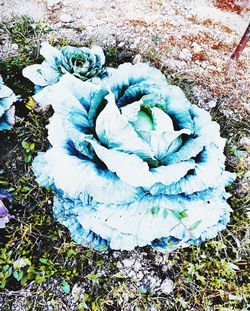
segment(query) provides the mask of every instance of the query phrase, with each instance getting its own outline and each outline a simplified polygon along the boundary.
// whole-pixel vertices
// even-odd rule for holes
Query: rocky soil
[[[244,32],[248,24],[250,15],[250,2],[246,0],[237,1],[225,0],[171,0],[167,1],[159,0],[144,0],[140,1],[124,0],[21,0],[0,0],[1,13],[0,20],[4,21],[10,19],[14,16],[28,15],[36,21],[43,20],[51,26],[52,30],[43,40],[51,40],[59,37],[77,45],[90,44],[98,44],[102,46],[116,46],[121,49],[129,49],[142,55],[144,59],[154,60],[156,66],[181,75],[185,74],[197,82],[193,91],[195,95],[199,97],[205,85],[208,92],[219,97],[231,95],[226,104],[230,111],[234,109],[244,111],[249,110],[249,92],[250,70],[248,65],[250,57],[250,46],[246,47],[237,65],[232,63],[228,71],[228,64],[230,57]],[[8,39],[3,37],[0,52],[0,58],[17,48],[9,43]],[[216,105],[216,101],[210,101],[209,96],[200,104],[209,109]]]

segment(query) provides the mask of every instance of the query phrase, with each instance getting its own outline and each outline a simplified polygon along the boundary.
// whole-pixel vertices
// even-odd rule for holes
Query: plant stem
[[[244,34],[241,39],[240,43],[239,43],[231,57],[232,60],[236,60],[236,61],[238,60],[240,55],[247,44],[248,40],[249,42],[250,34],[250,23],[249,23],[247,28]]]

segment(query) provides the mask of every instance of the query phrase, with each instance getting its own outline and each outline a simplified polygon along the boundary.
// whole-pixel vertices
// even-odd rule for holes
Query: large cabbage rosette
[[[13,105],[16,100],[16,97],[12,90],[4,84],[1,75],[0,76],[0,131],[6,130],[10,130],[14,124],[15,122],[15,109],[14,105]]]
[[[218,232],[224,228],[229,220],[230,208],[226,201],[228,195],[225,191],[225,186],[234,180],[234,175],[225,171],[223,149],[225,142],[220,136],[219,125],[211,120],[209,113],[188,102],[180,88],[166,84],[165,78],[159,71],[144,64],[132,65],[127,63],[112,71],[112,75],[96,84],[81,81],[69,75],[62,77],[59,83],[53,86],[53,95],[49,100],[55,111],[48,126],[48,137],[52,146],[47,152],[39,154],[34,160],[33,167],[39,185],[55,189],[54,214],[57,220],[69,228],[73,240],[99,250],[112,249],[130,250],[136,247],[150,244],[157,249],[167,249],[193,244],[215,237]]]
[[[102,68],[105,62],[105,57],[102,48],[94,45],[93,48],[65,46],[59,50],[45,42],[40,45],[41,47],[40,54],[44,57],[44,61],[40,64],[34,64],[24,68],[23,75],[34,83],[36,87],[36,92],[47,86],[52,85],[57,82],[62,75],[69,73],[84,81],[85,81],[99,75],[102,71]]]

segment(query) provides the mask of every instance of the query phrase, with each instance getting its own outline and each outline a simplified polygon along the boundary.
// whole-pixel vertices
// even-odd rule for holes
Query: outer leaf
[[[52,69],[51,67],[44,63],[40,65],[38,64],[31,65],[23,69],[23,76],[27,78],[33,82],[36,85],[43,87],[57,82],[60,76],[60,73]]]
[[[69,294],[70,292],[70,286],[66,280],[63,280],[61,286],[62,289],[65,294]]]
[[[193,224],[189,227],[189,229],[190,231],[195,230],[202,222],[202,220],[198,220]]]

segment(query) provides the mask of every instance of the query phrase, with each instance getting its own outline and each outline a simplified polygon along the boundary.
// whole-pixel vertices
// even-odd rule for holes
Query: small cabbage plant
[[[134,64],[126,63],[113,70],[112,74],[96,83],[84,82],[71,75],[65,75],[54,85],[50,97],[46,96],[47,89],[41,91],[41,98],[47,98],[55,111],[48,126],[48,137],[52,147],[47,152],[38,154],[33,163],[33,167],[38,183],[55,191],[53,211],[57,220],[67,226],[74,240],[86,246],[90,246],[98,250],[114,249],[131,250],[138,246],[151,245],[155,248],[163,250],[199,243],[207,239],[214,238],[218,232],[226,227],[231,210],[226,200],[229,196],[225,191],[225,186],[234,181],[235,175],[225,171],[223,150],[225,141],[220,135],[219,125],[212,121],[208,112],[190,104],[179,87],[168,85],[161,72],[143,63]]]
[[[0,75],[0,131],[6,130],[10,130],[14,124],[15,122],[15,108],[13,104],[16,100],[16,97],[12,90],[8,87],[4,85],[2,77]]]
[[[44,57],[44,61],[40,64],[34,64],[24,68],[23,75],[34,83],[36,87],[36,91],[38,91],[45,86],[52,85],[58,81],[60,77],[66,73],[69,73],[84,81],[85,81],[99,75],[102,71],[103,66],[105,61],[105,57],[102,48],[95,46],[91,48],[81,47],[82,48],[67,46],[65,46],[59,50],[45,42],[41,46],[40,54]]]
[[[7,200],[10,204],[12,202],[12,198],[10,194],[6,191],[2,189],[0,189],[0,229],[5,228],[7,222],[8,224],[9,220],[9,219],[13,217],[13,216],[10,215],[8,210],[3,201],[3,200]]]

